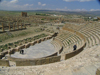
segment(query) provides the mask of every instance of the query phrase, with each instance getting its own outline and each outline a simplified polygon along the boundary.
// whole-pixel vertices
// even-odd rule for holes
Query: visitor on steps
[[[24,50],[22,50],[22,54],[24,54]]]
[[[76,43],[73,47],[73,51],[75,51],[77,48]]]
[[[20,50],[20,54],[24,54],[24,50]]]

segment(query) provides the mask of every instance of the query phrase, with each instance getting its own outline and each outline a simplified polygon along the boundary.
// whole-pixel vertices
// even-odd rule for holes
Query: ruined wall
[[[27,66],[40,65],[52,63],[61,61],[60,60],[61,56],[54,56],[52,57],[45,58],[35,59],[17,59],[15,60],[16,64],[16,66]]]
[[[4,23],[2,23],[2,26],[0,26],[0,28],[2,28],[0,29],[1,30],[0,32],[6,32],[6,31],[18,31],[18,30],[26,29],[26,25],[24,24],[23,23],[19,24],[19,22],[16,22],[16,23],[7,23],[5,26]],[[2,30],[1,29],[2,29]]]
[[[21,12],[21,16],[23,17],[27,17],[27,12]]]
[[[9,66],[9,61],[7,60],[0,60],[0,66]]]

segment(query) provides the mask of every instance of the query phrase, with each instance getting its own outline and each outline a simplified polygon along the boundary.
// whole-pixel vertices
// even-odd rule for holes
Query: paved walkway
[[[39,58],[47,56],[53,54],[55,52],[56,52],[53,45],[50,43],[52,40],[53,39],[42,42],[38,44],[33,45],[35,46],[30,46],[30,47],[26,49],[22,49],[24,50],[24,54],[20,54],[20,52],[16,52],[16,53],[11,55],[11,57],[20,58]]]

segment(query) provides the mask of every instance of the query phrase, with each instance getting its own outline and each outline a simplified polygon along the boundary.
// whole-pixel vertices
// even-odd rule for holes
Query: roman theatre
[[[32,41],[28,41],[24,44],[22,43],[14,48],[9,48],[9,50],[4,51],[0,53],[0,65],[2,68],[0,70],[3,75],[41,75],[99,75],[100,73],[100,35],[100,24],[96,23],[88,23],[88,22],[82,25],[78,25],[70,24],[70,25],[66,23],[59,31],[60,32],[55,32],[45,37],[40,38],[35,40],[32,40],[32,36],[29,40],[31,40]],[[73,45],[77,44],[77,50],[73,51]],[[20,54],[20,50],[24,50],[24,54]],[[24,40],[19,40],[22,41]]]

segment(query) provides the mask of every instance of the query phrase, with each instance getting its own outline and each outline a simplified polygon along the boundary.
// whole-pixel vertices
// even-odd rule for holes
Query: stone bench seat
[[[84,32],[80,32],[86,37],[87,42],[86,40],[87,46],[87,47],[91,47],[93,42],[92,37],[88,34]]]
[[[73,34],[73,33],[65,31],[61,31],[61,34],[60,32],[56,38],[60,39],[62,42],[64,40]]]
[[[61,48],[60,44],[55,41],[52,41],[51,44],[53,44],[56,51],[59,51]]]
[[[90,36],[87,37],[91,37],[92,42],[92,46],[96,45],[94,44],[99,44],[99,39],[97,35],[92,31],[88,31],[88,30],[83,33],[85,34]],[[89,34],[87,34],[87,33],[88,33]]]

